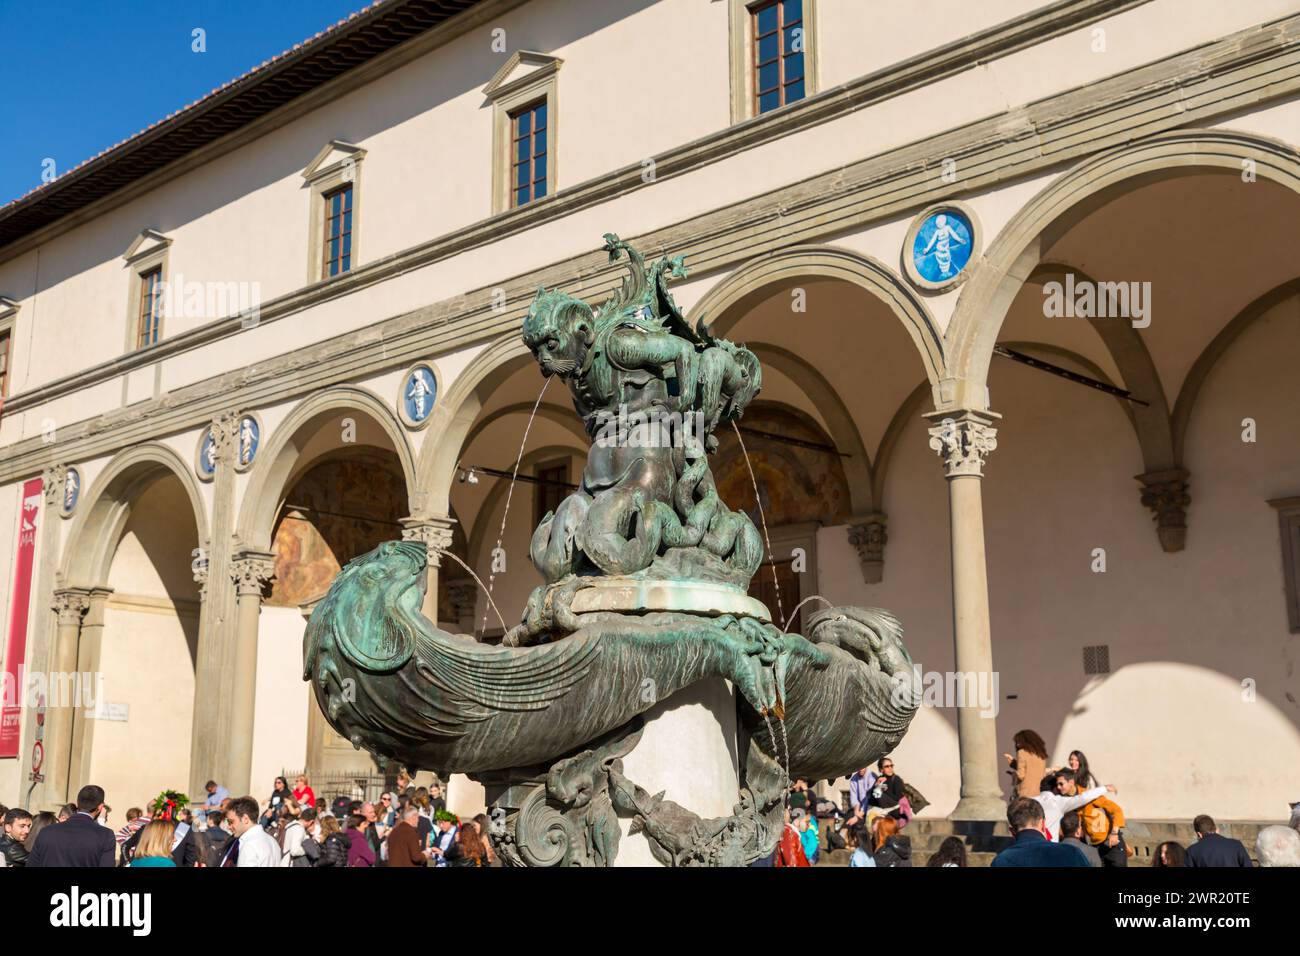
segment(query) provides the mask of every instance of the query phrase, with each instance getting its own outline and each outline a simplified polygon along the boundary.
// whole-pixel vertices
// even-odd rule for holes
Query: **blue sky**
[[[0,154],[0,206],[40,185],[44,161],[49,157],[59,175],[273,56],[367,5],[366,0],[29,0],[0,0],[0,124],[11,138]],[[193,52],[195,27],[205,30],[206,53]]]

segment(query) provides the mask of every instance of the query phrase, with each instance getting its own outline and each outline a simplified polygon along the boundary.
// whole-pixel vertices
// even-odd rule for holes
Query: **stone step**
[[[999,851],[1013,841],[1006,821],[984,822],[953,821],[945,818],[917,817],[902,832],[911,839],[913,866],[924,866],[946,838],[954,835],[961,836],[967,848],[968,866],[988,866]],[[1189,820],[1128,820],[1125,829],[1127,841],[1134,851],[1129,860],[1130,866],[1149,866],[1153,851],[1162,842],[1173,840],[1187,847],[1195,842],[1195,833]],[[1254,859],[1254,842],[1261,827],[1273,825],[1274,821],[1223,821],[1218,823],[1218,831],[1225,836],[1240,840]],[[829,852],[822,850],[818,865],[848,866],[852,851],[842,850]]]

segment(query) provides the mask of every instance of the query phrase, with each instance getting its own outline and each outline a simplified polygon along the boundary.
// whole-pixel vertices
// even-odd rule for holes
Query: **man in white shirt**
[[[1064,814],[1084,806],[1107,793],[1117,793],[1116,789],[1113,785],[1097,786],[1070,796],[1050,791],[1041,791],[1034,799],[1042,805],[1045,818],[1045,825],[1049,838],[1053,842],[1059,842],[1061,821]]]
[[[222,867],[277,867],[281,864],[282,852],[277,841],[259,826],[257,821],[260,814],[257,800],[249,795],[231,801],[226,812],[226,819],[235,838],[221,864]]]

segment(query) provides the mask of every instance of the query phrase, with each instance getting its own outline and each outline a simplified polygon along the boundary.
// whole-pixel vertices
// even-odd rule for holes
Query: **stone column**
[[[428,563],[426,592],[422,608],[424,614],[433,624],[438,625],[438,575],[442,554],[450,549],[455,520],[445,515],[432,515],[423,517],[410,517],[402,519],[403,529],[402,540],[423,542],[427,547]]]
[[[231,585],[231,543],[235,520],[235,478],[234,463],[237,445],[239,415],[238,411],[225,411],[215,418],[211,425],[215,448],[215,468],[213,480],[213,499],[208,540],[205,545],[206,570],[196,658],[190,777],[190,793],[203,793],[203,784],[209,779],[217,779],[236,796],[235,789],[226,778],[229,757],[230,705],[234,689],[234,634],[235,594]]]
[[[849,543],[857,550],[865,584],[880,583],[883,579],[883,562],[884,550],[888,540],[886,515],[877,512],[853,519],[848,528]]]
[[[1001,417],[993,412],[964,410],[927,415],[935,425],[929,429],[930,445],[942,458],[949,489],[953,618],[956,670],[993,686],[990,620],[981,491],[983,458],[996,448],[996,429],[991,425]],[[949,817],[955,820],[1003,820],[1006,807],[998,782],[999,769],[995,719],[982,714],[977,701],[966,701],[958,710],[958,737],[961,767],[961,798]]]
[[[69,588],[55,591],[52,607],[56,614],[57,627],[49,662],[53,680],[45,690],[47,707],[43,743],[45,753],[43,765],[45,779],[43,804],[68,803],[70,765],[71,761],[73,714],[76,703],[63,692],[71,686],[67,676],[75,672],[82,620],[90,606],[88,589]]]
[[[71,702],[72,730],[67,801],[72,802],[81,787],[94,782],[90,777],[94,730],[94,710],[102,704],[98,694],[110,690],[98,679],[101,672],[101,657],[107,600],[112,593],[111,589],[98,587],[87,590],[88,607],[81,625],[73,672],[77,675],[75,680],[68,681],[66,685],[77,690],[77,698]]]
[[[237,597],[237,606],[233,661],[233,684],[230,712],[229,730],[226,740],[229,756],[225,784],[233,795],[250,794],[255,704],[259,619],[264,586],[274,577],[274,553],[245,550],[235,555],[230,567]]]
[[[62,504],[67,468],[60,464],[43,469],[43,506],[38,529],[37,564],[33,583],[38,611],[30,621],[25,670],[28,675],[45,674],[56,669],[53,661],[60,632],[59,591],[58,568],[61,556]],[[33,811],[65,802],[67,757],[70,745],[70,723],[53,745],[63,757],[52,764],[50,753],[52,744],[48,736],[42,738],[45,755],[41,772],[46,780],[31,791],[35,799],[27,800],[33,745],[36,739],[35,711],[29,707],[23,721],[19,758],[21,769],[20,783],[24,788],[20,792]],[[53,768],[59,766],[59,782],[54,781]],[[55,614],[43,613],[45,607],[53,608]],[[48,707],[50,696],[48,688],[45,693]],[[77,637],[73,632],[73,648]],[[48,734],[48,725],[43,732]]]

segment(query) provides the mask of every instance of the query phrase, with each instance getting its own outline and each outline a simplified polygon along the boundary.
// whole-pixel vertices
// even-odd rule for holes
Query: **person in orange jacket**
[[[1122,808],[1107,796],[1102,795],[1077,810],[1082,823],[1084,840],[1096,849],[1102,860],[1103,865],[1109,867],[1126,866],[1128,853],[1122,834],[1125,820]],[[1064,796],[1074,796],[1079,792],[1075,772],[1068,769],[1062,769],[1056,773],[1056,792]]]
[[[784,826],[773,865],[777,867],[809,867],[810,864],[804,852],[800,835],[791,822],[790,810],[787,806],[784,812]]]

